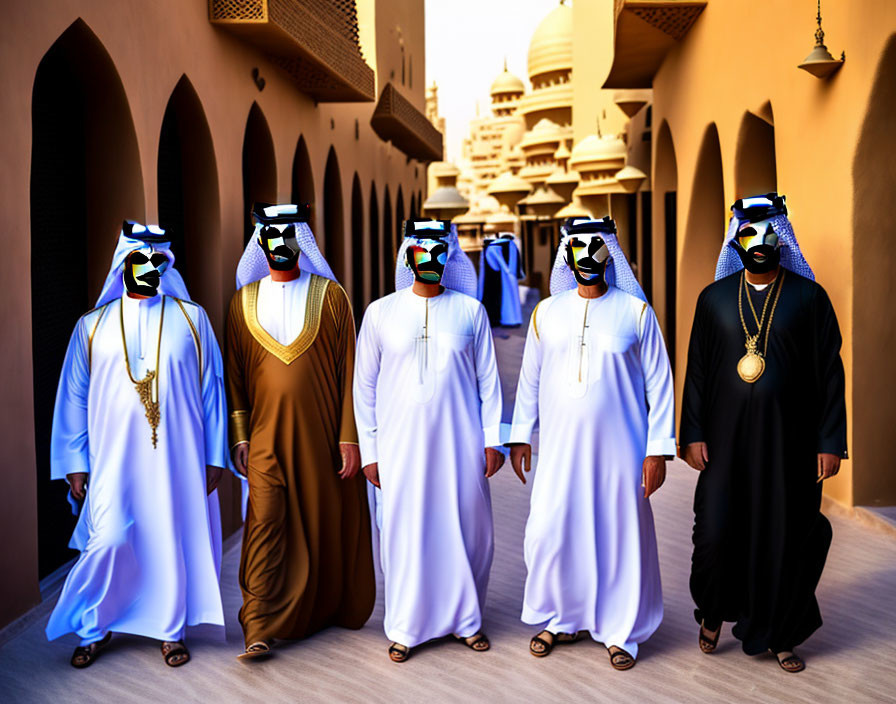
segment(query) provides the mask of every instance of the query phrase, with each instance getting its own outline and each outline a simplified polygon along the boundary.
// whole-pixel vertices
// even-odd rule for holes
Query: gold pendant
[[[754,336],[748,336],[746,344],[746,353],[739,361],[737,365],[737,371],[740,377],[747,383],[753,383],[761,377],[765,369],[765,360],[757,351],[757,347],[758,335]]]
[[[765,370],[765,361],[762,356],[757,353],[747,352],[739,361],[737,365],[737,370],[740,377],[747,383],[753,383],[759,379]]]
[[[135,382],[135,387],[142,403],[145,409],[145,415],[152,431],[152,443],[154,450],[157,446],[157,429],[160,419],[160,410],[158,401],[152,400],[152,382],[155,376],[155,370],[149,370],[145,378],[139,381]]]

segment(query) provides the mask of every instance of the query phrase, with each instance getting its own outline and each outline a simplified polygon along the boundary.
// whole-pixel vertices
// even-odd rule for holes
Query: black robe
[[[721,620],[737,622],[733,631],[747,654],[793,649],[823,623],[814,592],[823,569],[832,535],[830,523],[820,512],[821,484],[817,483],[817,453],[831,453],[846,458],[846,421],[843,366],[840,357],[841,337],[834,310],[822,286],[787,270],[770,331],[764,374],[753,384],[742,381],[736,370],[737,362],[745,353],[745,336],[737,309],[741,272],[724,278],[705,288],[698,299],[690,344],[683,400],[680,439],[682,449],[692,442],[706,441],[709,461],[698,480],[694,504],[694,547],[690,585],[698,622],[704,618],[713,625]],[[757,328],[745,298],[743,315],[752,334]],[[752,294],[760,316],[763,295]],[[765,334],[758,340],[761,352]]]
[[[499,248],[505,262],[509,265],[511,260],[510,255],[510,248],[512,240],[501,239],[487,242],[480,255],[480,266],[485,268],[483,280],[482,301],[487,313],[491,326],[500,326],[502,322],[501,318],[504,290],[501,272],[490,267],[486,260],[486,248],[493,247]],[[518,253],[517,260],[517,279],[525,278],[522,266],[522,257]]]

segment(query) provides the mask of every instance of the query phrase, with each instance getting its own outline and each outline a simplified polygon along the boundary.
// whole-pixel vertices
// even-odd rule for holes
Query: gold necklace
[[[738,361],[737,370],[740,377],[747,383],[753,383],[759,379],[765,371],[768,340],[772,322],[783,285],[785,271],[782,267],[780,275],[771,284],[764,303],[761,317],[757,317],[755,309],[750,298],[744,272],[742,275],[738,295],[738,308],[741,322],[746,338],[746,354]],[[758,328],[756,335],[751,335],[744,319],[742,301],[745,295]],[[769,302],[772,297],[772,290],[777,283],[777,290],[774,294],[774,301],[772,305],[765,337],[763,352],[758,352],[758,342],[761,335]]]
[[[134,386],[145,409],[145,415],[152,431],[152,445],[155,450],[157,446],[157,429],[160,421],[159,388],[160,353],[165,307],[165,297],[163,294],[162,298],[157,350],[156,369],[147,371],[146,376],[141,380],[136,380],[131,371],[124,326],[123,307],[123,302],[120,303],[120,323],[126,368],[129,377]],[[155,398],[153,398],[153,381],[155,385]]]

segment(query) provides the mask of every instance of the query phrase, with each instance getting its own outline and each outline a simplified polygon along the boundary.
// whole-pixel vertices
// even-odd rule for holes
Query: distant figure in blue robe
[[[512,233],[500,233],[496,238],[486,238],[480,258],[478,297],[485,307],[491,326],[517,326],[522,323],[522,319],[518,285],[518,281],[524,277],[519,250]]]

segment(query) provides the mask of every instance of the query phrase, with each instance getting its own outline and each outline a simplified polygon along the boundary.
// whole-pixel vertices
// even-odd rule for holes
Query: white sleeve
[[[676,451],[675,426],[674,388],[670,364],[663,337],[655,314],[652,308],[644,303],[639,322],[640,358],[644,378],[648,411],[648,439],[646,452],[648,456],[657,455],[675,456]]]
[[[541,346],[537,326],[538,305],[531,315],[517,388],[509,443],[530,443],[532,434],[538,415],[538,398],[542,356]]]
[[[207,465],[225,468],[229,466],[228,440],[227,436],[228,420],[226,397],[223,375],[223,363],[220,348],[205,310],[197,306],[198,315],[199,341],[202,352],[202,386],[201,391],[204,419],[205,461]]]
[[[64,360],[57,391],[51,432],[50,455],[51,479],[66,479],[67,474],[80,473],[89,473],[88,398],[90,375],[88,352],[88,337],[85,318],[80,318],[71,337]]]
[[[353,383],[353,402],[362,466],[378,462],[378,454],[377,450],[376,391],[380,367],[382,350],[378,330],[378,317],[379,305],[375,302],[366,308],[357,342]]]
[[[486,447],[501,447],[502,392],[491,330],[485,308],[478,303],[474,317],[476,356],[476,369],[480,402],[480,414]]]

